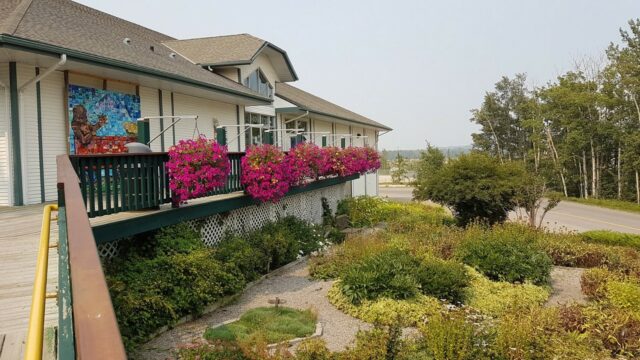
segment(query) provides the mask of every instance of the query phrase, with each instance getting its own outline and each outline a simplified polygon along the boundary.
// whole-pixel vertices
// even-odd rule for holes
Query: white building
[[[107,133],[113,119],[101,113],[108,104],[98,102],[85,119],[74,123],[76,97],[86,93],[109,94],[108,99],[124,99],[132,104],[115,104],[116,111],[132,110],[124,117],[138,114],[142,117],[182,115],[198,115],[197,129],[202,134],[213,139],[215,126],[227,126],[227,141],[230,151],[242,151],[251,143],[272,142],[286,149],[295,141],[303,138],[323,146],[376,146],[381,131],[390,131],[388,127],[289,85],[298,78],[285,51],[268,42],[246,34],[187,40],[179,40],[68,0],[0,0],[0,205],[18,205],[39,203],[57,199],[55,155],[71,153],[86,145],[87,151],[109,152],[109,141],[124,141],[130,133],[119,128],[113,137]],[[194,137],[195,122],[184,119],[151,144],[153,151],[165,151],[179,140]],[[354,181],[353,195],[377,193],[377,175],[371,174]],[[168,127],[173,120],[167,117],[150,122],[152,137]],[[88,138],[86,143],[79,140],[74,132],[82,128]],[[245,126],[248,124],[263,124],[262,128]],[[108,120],[99,124],[102,115]]]

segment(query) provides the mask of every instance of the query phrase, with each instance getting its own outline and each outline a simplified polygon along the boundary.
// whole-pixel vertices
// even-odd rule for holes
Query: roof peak
[[[257,37],[248,33],[240,33],[238,34],[231,34],[212,36],[199,37],[195,38],[183,39],[173,39],[166,42],[170,42],[191,41],[204,40],[217,39],[233,37],[238,37],[242,36],[249,37],[253,39],[258,40],[263,42],[267,42],[267,41]]]

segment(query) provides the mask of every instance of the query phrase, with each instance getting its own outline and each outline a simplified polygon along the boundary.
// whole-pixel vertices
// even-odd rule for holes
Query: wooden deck
[[[0,344],[0,360],[21,358],[27,329],[38,248],[42,219],[43,205],[33,205],[21,207],[0,207]],[[49,267],[47,283],[47,291],[55,291],[57,286],[58,258],[56,248],[51,248],[49,258]],[[57,325],[58,314],[55,299],[47,300],[45,315],[45,327],[52,327]],[[57,243],[58,235],[57,222],[52,221],[51,230],[51,244]]]

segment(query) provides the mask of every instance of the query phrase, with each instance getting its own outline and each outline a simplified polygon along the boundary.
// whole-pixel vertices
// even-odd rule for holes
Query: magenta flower
[[[171,147],[169,151],[169,159],[166,165],[169,176],[169,184],[173,197],[179,202],[203,196],[217,188],[225,185],[227,177],[230,172],[230,166],[227,154],[227,148],[201,135],[197,140],[182,140],[176,145]]]

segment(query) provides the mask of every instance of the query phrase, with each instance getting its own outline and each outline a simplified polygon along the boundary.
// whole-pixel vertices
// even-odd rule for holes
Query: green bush
[[[268,271],[269,265],[271,259],[262,251],[258,247],[254,246],[241,236],[234,236],[229,234],[216,246],[214,254],[215,259],[225,263],[232,264],[236,266],[244,276],[246,281],[252,281]]]
[[[313,278],[325,280],[339,278],[349,267],[363,259],[375,254],[379,253],[388,248],[388,243],[385,239],[383,234],[375,234],[371,235],[367,235],[351,237],[341,244],[332,248],[326,253],[322,253],[312,257],[309,262],[309,270],[310,274]]]
[[[439,314],[430,318],[426,324],[420,328],[422,334],[424,339],[425,346],[428,352],[434,360],[466,360],[477,359],[478,348],[474,343],[474,326],[467,322],[463,316],[457,313],[451,313],[447,315]]]
[[[552,262],[548,255],[536,245],[537,236],[536,232],[523,226],[505,225],[486,230],[478,228],[468,230],[465,238],[457,250],[457,258],[480,271],[492,280],[502,280],[510,282],[519,282],[530,281],[536,284],[547,284],[549,278]]]
[[[206,305],[222,298],[239,292],[245,285],[243,277],[235,267],[223,264],[213,259],[213,250],[201,248],[186,254],[163,255],[150,259],[137,258],[130,261],[120,261],[107,272],[107,280],[121,333],[128,348],[144,340],[159,328],[166,325],[170,325],[183,316],[200,313]]]
[[[469,283],[469,278],[463,265],[434,258],[429,258],[422,261],[403,249],[391,248],[367,258],[349,268],[342,277],[342,290],[345,296],[354,304],[359,304],[364,300],[373,300],[383,297],[399,300],[412,298],[420,293],[453,302],[460,302],[464,300],[466,288]]]
[[[588,231],[581,234],[584,240],[588,242],[601,244],[608,245],[623,246],[630,247],[636,249],[640,249],[640,235],[617,232],[612,231],[600,230],[595,230],[593,231]]]
[[[423,294],[434,297],[438,299],[445,299],[454,303],[461,303],[466,299],[467,293],[467,288],[470,282],[470,278],[465,268],[462,264],[451,261],[447,261],[435,258],[431,258],[423,261],[415,274],[416,279],[420,285],[420,290]]]
[[[419,261],[406,252],[398,249],[390,249],[367,258],[355,264],[346,271],[342,278],[342,293],[354,304],[359,304],[364,300],[374,300],[380,297],[387,297],[393,299],[406,299],[411,298],[418,294],[420,286],[416,278],[412,276],[419,267]]]
[[[462,155],[450,161],[424,181],[421,185],[421,197],[444,204],[452,208],[456,217],[461,225],[466,225],[474,221],[480,221],[492,224],[503,222],[507,219],[507,213],[516,207],[516,197],[524,179],[528,176],[521,165],[515,162],[502,164],[496,159],[481,153],[471,153]]]
[[[365,196],[344,199],[338,205],[337,214],[345,214],[349,216],[350,222],[353,227],[370,227],[383,222],[388,223],[388,226],[399,232],[407,231],[421,224],[430,224],[435,225],[448,224],[452,223],[452,218],[445,211],[442,207],[425,205],[420,203],[403,203],[391,202],[380,198]]]

